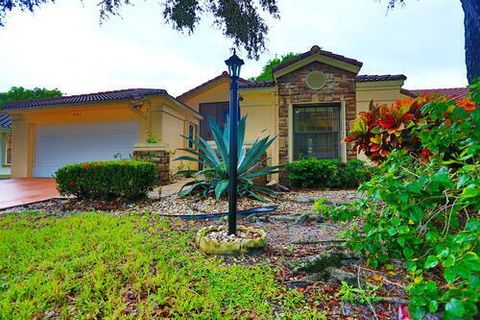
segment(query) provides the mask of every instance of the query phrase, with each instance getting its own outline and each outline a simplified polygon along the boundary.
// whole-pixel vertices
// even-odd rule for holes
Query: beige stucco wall
[[[373,82],[358,82],[356,85],[356,90],[357,112],[365,112],[369,110],[369,105],[372,100],[377,104],[390,104],[399,99],[403,99],[403,95],[400,92],[400,90],[403,85],[403,81],[377,81]]]
[[[177,149],[188,147],[188,142],[180,135],[188,136],[188,125],[191,124],[196,128],[196,132],[198,133],[199,123],[199,119],[179,110],[172,103],[162,103],[155,105],[152,109],[152,131],[156,137],[159,137],[162,143],[166,144],[171,155],[170,169],[173,174],[179,170],[192,169],[198,169],[198,164],[194,162],[184,161],[173,161],[178,157],[191,154]]]
[[[259,138],[267,136],[278,136],[278,99],[276,94],[277,90],[276,88],[261,88],[257,89],[247,89],[239,91],[242,99],[240,103],[242,117],[247,115],[246,142],[252,142]],[[279,162],[278,155],[279,142],[277,138],[268,150],[266,156],[270,158],[269,165],[278,165]]]

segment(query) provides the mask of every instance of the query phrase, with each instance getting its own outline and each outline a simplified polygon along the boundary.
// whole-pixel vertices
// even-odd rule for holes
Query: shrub
[[[422,120],[409,126],[408,130],[418,141],[422,151],[403,148],[391,151],[380,166],[379,171],[371,180],[360,187],[366,197],[358,202],[331,210],[327,215],[337,220],[347,220],[357,216],[362,217],[363,223],[350,231],[349,247],[362,252],[368,257],[368,262],[375,266],[387,263],[391,259],[403,259],[413,282],[408,287],[411,297],[409,308],[415,319],[421,319],[429,312],[443,312],[444,319],[473,319],[479,317],[480,289],[480,218],[480,108],[465,107],[465,102],[438,98],[430,101],[422,107]],[[476,102],[480,104],[480,89],[478,85],[472,88]]]
[[[74,195],[79,198],[94,199],[108,199],[115,198],[136,199],[145,197],[148,191],[152,190],[157,180],[157,174],[155,164],[147,162],[134,160],[124,160],[120,161],[109,161],[87,162],[76,164],[70,164],[61,168],[54,174],[57,181],[57,187],[60,193],[64,195]]]
[[[377,106],[371,105],[372,111],[359,113],[358,117],[352,122],[352,129],[345,141],[348,142],[353,142],[355,148],[359,151],[363,151],[367,157],[374,162],[378,163],[386,159],[389,153],[395,150],[407,150],[408,153],[424,160],[429,157],[429,152],[421,142],[420,138],[414,128],[419,124],[424,123],[425,119],[423,119],[425,111],[424,106],[434,104],[443,109],[439,119],[430,117],[430,125],[437,126],[444,124],[446,119],[445,115],[449,114],[455,110],[455,112],[465,111],[470,112],[475,108],[475,104],[468,98],[460,100],[454,100],[447,97],[439,96],[423,96],[414,99],[410,98],[397,101],[390,106],[384,105]],[[456,105],[459,109],[455,108]]]
[[[200,137],[198,141],[189,137],[183,137],[195,146],[195,148],[183,148],[178,150],[184,150],[194,156],[182,156],[174,160],[177,161],[192,161],[200,163],[203,169],[195,173],[195,180],[188,183],[184,186],[180,192],[180,196],[197,195],[205,197],[214,195],[217,199],[228,194],[229,176],[228,170],[229,156],[229,129],[228,125],[222,130],[214,120],[209,117],[208,121],[214,137],[215,149],[206,141]],[[268,158],[264,156],[268,148],[275,139],[268,136],[261,139],[257,139],[248,150],[244,143],[246,123],[246,116],[239,121],[237,138],[238,148],[238,162],[237,175],[238,183],[237,188],[239,196],[247,196],[262,201],[268,201],[259,194],[270,195],[275,194],[269,187],[254,183],[258,178],[278,172],[278,166],[273,167],[266,165]],[[192,170],[178,171],[178,175],[184,172],[187,174]]]
[[[370,168],[363,161],[355,159],[346,163],[342,163],[336,160],[319,160],[315,158],[309,158],[294,161],[286,165],[286,169],[289,181],[293,187],[318,188],[351,188],[358,187],[359,184],[369,179],[370,175]]]

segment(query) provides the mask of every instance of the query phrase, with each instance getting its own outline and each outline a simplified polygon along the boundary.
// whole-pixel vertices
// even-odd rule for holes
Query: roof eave
[[[71,103],[67,104],[63,104],[55,105],[57,104],[50,105],[29,107],[17,108],[13,108],[3,109],[2,112],[9,114],[21,114],[34,112],[41,111],[56,111],[59,109],[71,107],[80,107],[105,104],[115,102],[119,102],[128,103],[134,101],[134,99],[119,99],[115,100],[95,101],[89,102]],[[183,103],[179,101],[166,92],[164,93],[154,94],[150,95],[146,95],[142,98],[164,97],[175,104],[182,109],[193,115],[196,119],[202,119],[202,116],[200,114]]]
[[[378,81],[360,81],[356,82],[356,87],[359,88],[370,88],[389,87],[402,87],[404,84],[404,80],[384,80],[380,81],[376,80]]]
[[[187,105],[167,93],[167,94],[162,95],[165,97],[170,101],[176,105],[181,109],[188,112],[188,113],[193,115],[196,119],[201,120],[203,119],[203,116]]]

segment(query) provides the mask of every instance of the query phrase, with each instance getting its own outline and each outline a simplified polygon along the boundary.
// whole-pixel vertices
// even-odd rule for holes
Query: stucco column
[[[25,119],[19,116],[14,115],[12,118],[12,154],[11,177],[14,178],[22,178],[29,177],[30,172],[30,163],[29,150],[31,144],[33,148],[34,141],[30,138],[30,126],[29,122]]]

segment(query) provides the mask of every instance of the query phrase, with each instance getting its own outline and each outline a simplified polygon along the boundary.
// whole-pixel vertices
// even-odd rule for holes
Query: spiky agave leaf
[[[180,160],[193,161],[201,164],[204,168],[196,172],[197,180],[187,183],[180,192],[180,196],[196,195],[200,195],[204,197],[213,196],[217,199],[228,194],[229,177],[228,175],[229,153],[229,129],[228,125],[222,130],[214,120],[209,117],[208,122],[213,133],[215,148],[201,137],[197,140],[183,136],[185,139],[193,144],[196,148],[180,148],[179,150],[185,151],[191,154],[190,156],[181,156],[174,160]],[[276,138],[268,136],[255,141],[249,150],[245,146],[245,139],[246,117],[242,117],[238,124],[237,138],[238,148],[238,165],[237,169],[238,191],[239,196],[246,196],[254,198],[261,201],[268,201],[258,194],[271,196],[275,193],[268,187],[254,184],[254,180],[259,177],[276,173],[280,170],[280,166],[268,166],[262,167],[268,160],[268,158],[261,158]]]

